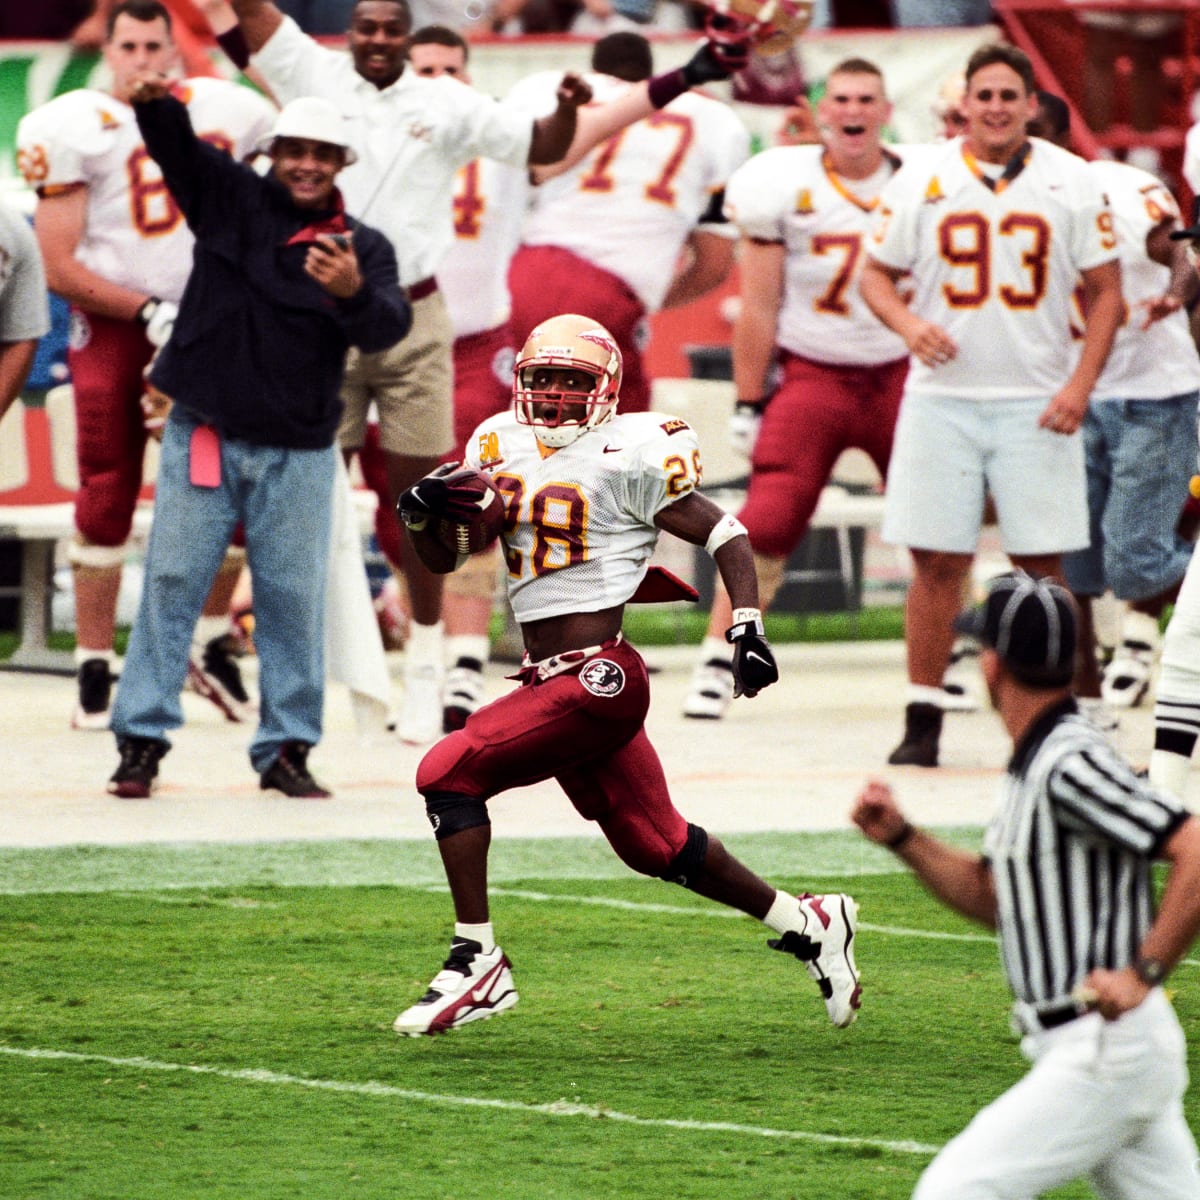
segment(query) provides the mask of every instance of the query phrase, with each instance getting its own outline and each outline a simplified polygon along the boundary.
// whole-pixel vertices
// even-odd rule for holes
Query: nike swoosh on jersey
[[[606,444],[603,449],[603,453],[617,453],[622,451],[623,447],[612,447]]]

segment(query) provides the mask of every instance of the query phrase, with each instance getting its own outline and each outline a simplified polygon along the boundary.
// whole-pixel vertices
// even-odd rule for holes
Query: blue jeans
[[[1063,570],[1069,587],[1081,596],[1100,596],[1110,587],[1117,599],[1136,601],[1154,597],[1182,580],[1194,549],[1174,532],[1196,462],[1198,393],[1192,392],[1160,400],[1103,400],[1090,402],[1082,429],[1086,461],[1090,547],[1063,556]]]
[[[112,713],[111,726],[118,739],[129,736],[165,740],[165,731],[182,725],[181,691],[185,681],[194,627],[238,520],[243,524],[249,568],[252,574],[256,648],[259,660],[260,722],[250,748],[251,763],[261,774],[277,757],[284,741],[316,744],[321,737],[324,694],[324,606],[336,449],[288,450],[223,438],[220,451],[221,481],[215,488],[193,486],[189,478],[189,449],[195,423],[176,410],[166,424],[156,488],[155,512],[147,552],[143,590]]]

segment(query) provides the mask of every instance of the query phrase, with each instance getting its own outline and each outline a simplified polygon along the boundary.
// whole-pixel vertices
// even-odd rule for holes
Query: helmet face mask
[[[622,367],[620,351],[610,333],[588,317],[570,314],[550,319],[533,330],[517,357],[514,373],[514,409],[518,423],[529,425],[540,444],[550,449],[561,449],[609,420],[616,414]]]

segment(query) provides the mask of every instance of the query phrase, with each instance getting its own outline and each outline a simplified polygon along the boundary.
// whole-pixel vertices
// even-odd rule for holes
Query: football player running
[[[778,935],[767,944],[797,957],[819,984],[832,1023],[847,1027],[856,1017],[861,995],[853,952],[857,907],[849,895],[791,896],[768,885],[674,807],[659,759],[643,728],[650,695],[645,663],[620,632],[625,603],[671,589],[682,599],[686,586],[646,567],[662,529],[708,550],[733,601],[733,667],[739,695],[753,696],[779,678],[763,631],[752,551],[742,525],[698,492],[701,453],[693,430],[682,420],[651,413],[617,415],[623,359],[612,335],[588,317],[572,314],[551,318],[533,331],[516,358],[513,409],[483,422],[467,446],[468,464],[488,473],[507,501],[502,546],[508,566],[508,594],[526,645],[519,688],[477,711],[426,754],[416,773],[452,893],[456,920],[450,955],[422,997],[395,1020],[395,1031],[412,1036],[442,1032],[511,1008],[518,999],[508,958],[495,941],[488,905],[489,798],[507,789],[556,778],[582,817],[596,821],[619,856],[634,870],[673,882],[760,919]],[[422,481],[401,495],[399,509],[414,546],[431,571],[453,571],[457,555],[434,537],[432,519],[455,509],[455,496],[442,479]]]

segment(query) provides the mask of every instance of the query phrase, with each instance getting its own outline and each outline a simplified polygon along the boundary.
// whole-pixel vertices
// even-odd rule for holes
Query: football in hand
[[[461,516],[439,517],[433,520],[433,531],[438,541],[460,556],[472,555],[487,549],[494,543],[503,528],[505,513],[504,499],[487,474],[464,465],[446,477],[446,483],[454,488],[457,503],[469,496],[479,512],[464,520]]]

